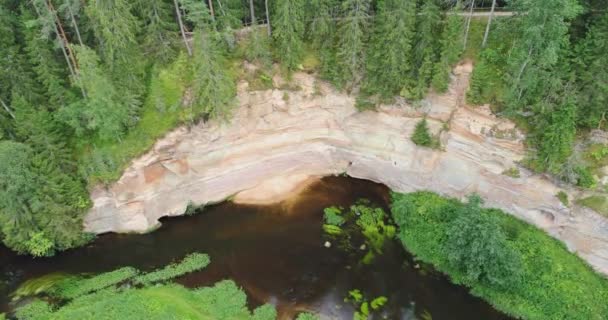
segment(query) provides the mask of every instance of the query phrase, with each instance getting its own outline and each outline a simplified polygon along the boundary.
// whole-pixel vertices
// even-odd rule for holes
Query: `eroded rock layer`
[[[152,150],[132,163],[120,180],[108,188],[98,187],[92,193],[94,206],[85,218],[85,230],[96,233],[115,232],[144,232],[159,225],[158,218],[183,214],[189,202],[197,205],[221,201],[235,195],[238,201],[258,203],[278,201],[313,177],[345,173],[353,177],[380,182],[399,192],[430,190],[449,196],[462,198],[474,191],[484,197],[487,206],[498,207],[542,229],[563,242],[600,272],[608,274],[608,221],[589,209],[565,207],[554,195],[562,189],[547,179],[520,169],[520,176],[516,178],[503,174],[524,157],[523,138],[509,121],[495,118],[486,107],[471,108],[462,103],[471,70],[471,64],[463,64],[455,69],[449,92],[443,95],[432,95],[415,108],[404,103],[381,107],[379,111],[356,112],[353,97],[337,92],[306,74],[295,74],[296,90],[249,91],[245,82],[239,84],[238,105],[229,122],[213,121],[190,128],[181,127],[156,143]],[[440,135],[442,150],[418,147],[409,139],[417,122],[426,115],[433,132]],[[565,190],[573,195],[577,190]]]

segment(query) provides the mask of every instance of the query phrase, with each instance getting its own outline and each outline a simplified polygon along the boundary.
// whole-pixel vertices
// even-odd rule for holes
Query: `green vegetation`
[[[488,44],[479,54],[467,96],[469,102],[476,104],[490,103],[495,111],[512,119],[528,133],[528,144],[535,149],[527,163],[534,170],[553,173],[573,183],[570,172],[582,165],[573,154],[577,134],[595,128],[606,128],[605,107],[608,79],[605,75],[607,66],[605,53],[608,45],[608,14],[599,2],[580,0],[551,0],[551,4],[525,1],[512,1],[509,5],[511,10],[521,13],[508,19],[497,19],[491,32]],[[478,37],[476,31],[471,33],[474,39]],[[588,179],[584,185],[592,185]]]
[[[602,319],[608,312],[608,306],[605,302],[608,297],[608,281],[596,273],[582,260],[569,252],[561,243],[539,230],[497,209],[482,209],[480,199],[473,196],[466,205],[454,199],[446,199],[427,191],[409,194],[393,194],[392,210],[395,221],[399,227],[398,236],[406,249],[414,254],[421,261],[433,264],[437,270],[447,274],[456,283],[468,286],[473,294],[486,300],[497,308],[511,315],[527,319]]]
[[[416,125],[413,133],[411,139],[416,145],[421,146],[432,148],[439,148],[439,142],[438,138],[433,136],[430,132],[426,118],[421,119]]]
[[[580,166],[575,168],[575,171],[577,175],[577,185],[584,188],[595,188],[597,184],[597,183],[591,171],[588,167],[584,167]]]
[[[124,267],[113,271],[105,273],[86,279],[72,278],[68,278],[64,281],[60,282],[53,288],[49,290],[51,295],[64,299],[70,300],[84,295],[89,293],[98,291],[124,282],[136,276],[139,272],[138,270],[131,267]]]
[[[395,237],[396,229],[383,209],[375,207],[371,207],[369,201],[365,199],[360,199],[345,212],[342,208],[332,207],[324,209],[324,218],[325,222],[323,228],[326,234],[334,239],[338,240],[339,246],[347,251],[351,250],[355,247],[352,243],[359,233],[365,238],[365,245],[360,246],[361,250],[368,250],[361,261],[366,264],[370,264],[377,254],[381,254],[386,240]]]
[[[134,283],[147,285],[158,282],[170,280],[181,276],[185,274],[200,270],[206,267],[211,262],[208,255],[199,253],[194,253],[185,257],[181,262],[174,264],[170,264],[162,269],[139,276],[134,279]]]
[[[29,304],[18,311],[17,316],[18,320],[34,319],[38,320],[51,319],[80,319],[84,320],[113,319],[206,319],[232,319],[271,320],[276,318],[276,312],[273,307],[267,305],[258,308],[252,313],[246,308],[246,294],[231,281],[226,280],[209,287],[191,290],[175,284],[169,284],[138,289],[133,288],[129,289],[106,290],[78,298],[55,311],[51,311],[50,307],[47,303],[40,300]]]
[[[345,219],[341,216],[342,212],[343,211],[339,208],[335,207],[324,208],[324,217],[325,223],[331,225],[336,226],[340,226],[344,224],[345,223]]]
[[[556,196],[565,206],[569,206],[570,200],[569,202],[569,197],[567,193],[563,191],[559,191],[556,195]]]
[[[195,253],[188,256],[179,264],[172,264],[158,271],[135,277],[139,272],[130,266],[84,279],[79,277],[60,275],[53,275],[32,283],[27,287],[32,287],[37,283],[51,283],[38,290],[29,292],[27,296],[39,296],[36,299],[17,309],[15,314],[18,320],[71,319],[95,320],[102,319],[203,319],[275,320],[277,316],[276,310],[271,305],[264,305],[250,312],[247,307],[246,295],[233,281],[225,280],[217,283],[212,287],[188,289],[176,284],[170,283],[151,285],[156,282],[167,281],[185,273],[204,268],[209,262],[208,255]]]
[[[520,178],[521,174],[520,175],[520,171],[517,167],[513,167],[504,171],[502,174],[513,178]]]
[[[370,313],[380,309],[388,302],[388,298],[381,296],[377,297],[370,301],[365,299],[362,293],[358,288],[353,290],[349,291],[349,296],[345,298],[345,301],[353,303],[357,309],[353,316],[353,320],[364,320],[369,319]]]
[[[596,196],[591,196],[586,198],[580,199],[576,201],[577,204],[583,206],[590,208],[599,213],[607,217],[608,217],[608,198],[604,196],[598,195],[594,195]]]
[[[300,313],[296,319],[297,320],[319,320],[319,318],[315,315],[308,313]]]

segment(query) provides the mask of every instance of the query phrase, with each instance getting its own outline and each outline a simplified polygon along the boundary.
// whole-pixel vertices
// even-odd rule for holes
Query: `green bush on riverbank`
[[[483,209],[472,204],[464,204],[454,199],[445,199],[429,191],[407,194],[393,193],[392,212],[400,230],[398,236],[404,246],[420,260],[434,265],[436,269],[449,275],[453,282],[468,286],[473,294],[484,299],[505,313],[526,319],[604,319],[608,312],[608,281],[595,272],[582,260],[570,252],[559,242],[540,230],[496,209]],[[468,232],[476,230],[477,226],[462,225],[462,215],[475,215],[474,220],[486,225],[479,234],[474,234],[468,238],[488,239],[504,246],[501,257],[508,257],[513,266],[496,266],[496,261],[484,261],[484,255],[470,255],[478,246],[465,242],[459,242],[460,248],[449,242],[454,239],[454,228],[470,228]],[[460,263],[480,272],[475,278],[453,259],[454,255],[460,255]],[[510,280],[504,285],[497,285],[486,278],[490,275],[497,276],[499,280]],[[489,271],[494,267],[499,267],[498,271]]]

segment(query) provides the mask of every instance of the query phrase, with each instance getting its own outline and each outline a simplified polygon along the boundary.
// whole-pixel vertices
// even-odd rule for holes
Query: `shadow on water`
[[[103,235],[86,247],[62,253],[50,259],[35,259],[15,255],[0,246],[0,310],[7,310],[10,293],[26,280],[54,272],[79,273],[96,273],[109,271],[124,266],[132,266],[145,271],[163,266],[192,252],[205,252],[211,256],[212,262],[206,269],[181,278],[177,281],[189,287],[210,285],[222,279],[232,278],[246,290],[252,307],[267,302],[276,304],[283,318],[290,319],[297,311],[312,310],[339,319],[351,319],[355,308],[344,300],[349,290],[359,289],[369,298],[384,296],[389,298],[388,303],[373,319],[412,319],[428,312],[434,319],[510,319],[481,300],[470,295],[465,288],[453,285],[445,277],[416,264],[396,241],[387,245],[382,256],[377,257],[371,265],[361,265],[357,259],[333,246],[325,249],[322,227],[323,208],[334,205],[348,207],[361,197],[388,210],[388,190],[385,186],[362,180],[342,177],[327,177],[295,198],[281,204],[270,206],[255,206],[239,205],[229,202],[207,207],[203,212],[193,216],[164,219],[162,228],[146,235]]]

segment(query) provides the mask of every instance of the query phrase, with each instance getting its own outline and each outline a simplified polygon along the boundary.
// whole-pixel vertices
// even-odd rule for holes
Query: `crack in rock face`
[[[203,204],[219,202],[235,195],[241,202],[268,203],[283,200],[309,178],[346,173],[353,177],[382,183],[399,192],[429,190],[461,199],[474,192],[484,198],[487,206],[500,208],[527,222],[535,225],[563,242],[598,271],[608,275],[608,224],[605,218],[587,209],[566,207],[554,196],[562,189],[546,178],[523,170],[519,178],[502,174],[516,166],[524,156],[523,135],[508,121],[494,117],[486,106],[472,108],[466,105],[464,98],[472,67],[469,62],[456,66],[448,93],[441,95],[432,94],[424,100],[422,111],[398,100],[394,105],[380,105],[377,111],[356,112],[353,97],[338,92],[307,74],[294,74],[294,90],[272,90],[249,92],[246,84],[239,84],[238,97],[239,105],[229,123],[213,120],[188,129],[178,128],[159,141],[149,152],[134,160],[119,180],[107,188],[100,186],[92,190],[93,207],[85,218],[85,230],[94,233],[119,232],[145,232],[158,226],[160,217],[182,215],[188,203]],[[426,115],[430,131],[441,136],[441,149],[435,150],[416,146],[410,139],[415,126]],[[314,86],[321,87],[322,96],[313,92]],[[287,91],[290,98],[284,102],[283,97]]]

